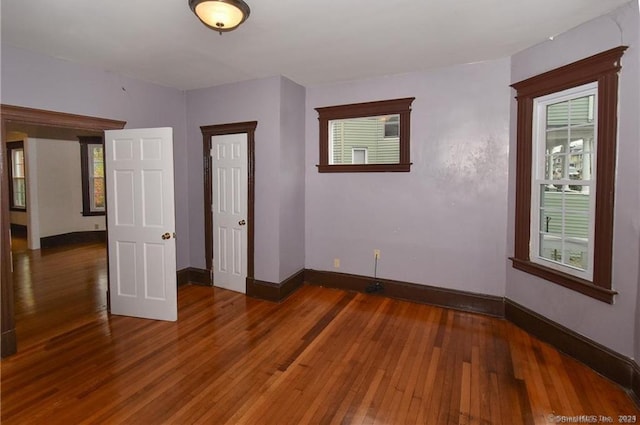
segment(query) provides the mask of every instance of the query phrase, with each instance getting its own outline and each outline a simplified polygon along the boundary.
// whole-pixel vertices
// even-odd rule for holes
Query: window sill
[[[25,208],[14,207],[10,207],[9,210],[12,211],[17,212],[21,212],[26,213],[27,211],[27,209]]]
[[[332,165],[322,165],[324,164],[317,165],[319,173],[330,173],[353,172],[409,172],[412,164],[411,162],[406,164],[354,164]]]
[[[558,271],[545,267],[527,260],[523,260],[511,257],[513,268],[517,269],[541,278],[560,285],[609,304],[613,304],[614,296],[618,292],[598,286],[586,280]]]
[[[107,214],[103,211],[102,211],[84,212],[83,210],[82,215],[85,216],[104,216]]]

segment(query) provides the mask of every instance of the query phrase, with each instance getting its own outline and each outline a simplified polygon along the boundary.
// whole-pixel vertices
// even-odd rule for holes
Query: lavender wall
[[[507,190],[508,171],[509,75],[509,59],[503,59],[482,63],[456,66],[427,72],[415,73],[307,88],[306,128],[306,268],[370,275],[374,272],[373,249],[381,249],[377,276],[422,284],[501,296],[505,289]],[[316,107],[414,96],[411,119],[411,158],[413,165],[410,173],[348,173],[318,174],[318,123]],[[333,258],[341,258],[341,268],[333,269]]]
[[[1,82],[2,90],[0,101],[6,104],[127,121],[127,128],[171,126],[174,130],[175,191],[176,201],[176,231],[178,235],[188,235],[188,213],[185,96],[181,91],[135,80],[104,71],[33,53],[2,44],[1,57]],[[177,269],[189,266],[189,238],[177,238]]]
[[[299,229],[304,228],[303,202],[301,198],[303,174],[299,165],[289,163],[302,161],[301,138],[303,120],[294,121],[299,113],[295,110],[303,108],[304,89],[280,76],[265,79],[243,82],[187,92],[187,105],[189,154],[189,179],[191,266],[204,268],[203,197],[202,142],[201,126],[246,121],[258,121],[255,137],[255,256],[254,261],[256,279],[272,282],[278,282],[287,277],[287,273],[299,270],[304,267],[303,236]],[[282,223],[293,226],[289,228],[282,227]]]
[[[305,245],[304,241],[305,231],[305,111],[305,103],[306,93],[305,88],[285,78],[282,78],[280,123],[281,129],[280,152],[280,249],[280,267],[279,272],[280,282],[304,268],[305,262]]]
[[[552,41],[547,41],[517,54],[512,57],[511,82],[515,82],[622,44],[630,46],[623,57],[620,77],[618,154],[615,204],[613,260],[613,288],[619,292],[614,305],[609,305],[514,269],[508,266],[506,297],[546,317],[594,340],[620,353],[631,357],[640,351],[634,343],[638,297],[638,268],[640,229],[640,199],[638,189],[640,178],[638,164],[639,135],[638,120],[640,113],[639,103],[638,42],[638,6],[634,1],[606,16],[593,20],[557,37]],[[515,134],[516,104],[512,99],[510,135],[511,142],[509,192],[508,254],[513,254],[513,244],[515,180]]]

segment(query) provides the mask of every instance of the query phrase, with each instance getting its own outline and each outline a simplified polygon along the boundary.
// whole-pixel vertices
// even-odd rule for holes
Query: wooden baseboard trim
[[[17,343],[15,329],[10,330],[6,331],[1,334],[0,343],[1,344],[0,349],[0,357],[4,358],[14,354],[17,352]]]
[[[383,296],[437,306],[498,317],[504,317],[504,298],[456,290],[447,289],[387,279],[376,279],[366,276],[306,269],[305,274],[305,282],[315,285],[341,289],[365,292],[368,286],[376,282],[382,283],[383,289],[374,293]]]
[[[189,268],[182,269],[177,272],[177,282],[178,286],[184,285],[189,283],[192,284],[204,286],[212,286],[211,274],[208,270],[191,267],[187,267]]]
[[[280,283],[275,283],[248,278],[247,279],[246,292],[248,296],[264,300],[275,302],[282,302],[292,293],[297,289],[304,284],[306,272],[307,271],[303,269],[286,279]]]
[[[637,362],[633,362],[633,371],[632,382],[630,392],[631,392],[631,396],[634,400],[637,405],[640,406],[640,366]]]
[[[106,231],[102,230],[103,231],[89,231],[73,232],[40,238],[40,244],[41,248],[51,248],[65,245],[83,243],[93,243],[106,242],[107,238]]]
[[[638,367],[632,360],[600,344],[540,315],[513,301],[505,299],[505,318],[530,334],[551,345],[560,351],[583,363],[599,373],[627,389],[638,394],[638,389],[640,374]],[[634,389],[634,376],[636,388]]]

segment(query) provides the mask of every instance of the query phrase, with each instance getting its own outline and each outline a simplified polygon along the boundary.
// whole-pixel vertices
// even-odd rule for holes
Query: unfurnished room
[[[271,2],[256,0],[20,1],[1,2],[0,118],[2,125],[0,208],[1,307],[0,420],[3,424],[475,424],[640,423],[640,6],[638,0],[319,1]]]

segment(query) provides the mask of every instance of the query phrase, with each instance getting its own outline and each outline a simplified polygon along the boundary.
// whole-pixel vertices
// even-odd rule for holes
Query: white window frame
[[[12,141],[6,143],[6,148],[9,170],[8,168],[10,191],[10,200],[9,207],[11,211],[26,212],[27,208],[27,194],[28,190],[27,185],[26,154],[24,143],[24,141]],[[23,204],[19,204],[17,197],[16,184],[19,180],[23,183],[21,185],[24,189],[24,200]],[[16,157],[18,156],[21,151],[22,163],[18,162]]]
[[[105,215],[106,211],[105,206],[101,207],[97,207],[95,203],[94,190],[94,185],[93,152],[95,148],[103,148],[103,168],[104,166],[104,145],[101,137],[95,136],[78,136],[80,143],[81,176],[82,180],[82,212],[83,216],[92,216]],[[103,184],[104,184],[107,176],[102,176]]]
[[[598,114],[597,110],[598,86],[597,82],[590,83],[533,99],[533,106],[532,169],[531,184],[530,249],[530,261],[589,281],[593,279],[594,256],[595,218],[597,155]],[[539,256],[541,231],[540,214],[540,185],[556,183],[588,186],[590,195],[589,200],[589,211],[587,251],[588,261],[586,270]],[[570,180],[566,178],[549,180],[545,178],[546,164],[546,128],[547,106],[569,100],[594,95],[593,109],[594,142],[591,150],[593,169],[589,180]],[[563,235],[560,239],[563,247],[565,242],[568,238]],[[563,217],[565,213],[563,205],[561,213]],[[566,160],[566,166],[568,169],[570,163]]]
[[[102,144],[88,144],[87,155],[85,159],[87,161],[88,169],[89,188],[90,210],[92,212],[105,212],[105,206],[103,205],[102,207],[96,206],[96,200],[94,195],[95,191],[94,184],[95,177],[94,174],[94,170],[93,153],[94,149],[103,149],[103,160],[102,162],[104,170],[104,148]],[[102,175],[103,187],[105,183],[105,175]]]
[[[362,164],[368,164],[368,148],[366,147],[353,147],[352,150],[352,164],[356,164],[354,163],[355,153],[357,151],[364,151],[364,163]]]

